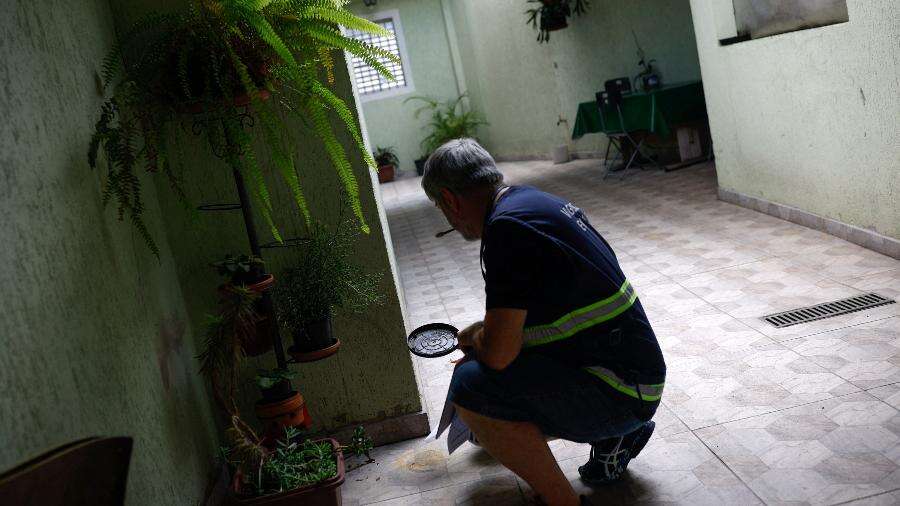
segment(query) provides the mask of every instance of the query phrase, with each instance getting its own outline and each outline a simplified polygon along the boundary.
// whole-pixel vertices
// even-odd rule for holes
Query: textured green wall
[[[417,100],[403,105],[404,100],[412,95],[428,96],[444,100],[457,97],[459,92],[451,60],[451,55],[440,0],[381,0],[374,8],[367,8],[359,0],[350,5],[352,10],[362,17],[393,9],[399,13],[408,55],[408,68],[413,78],[414,90],[406,94],[361,102],[372,146],[395,146],[402,171],[415,171],[414,160],[423,155],[419,142],[429,133],[425,129],[429,116],[425,111],[418,119],[414,119],[414,111],[423,103]]]
[[[484,140],[495,155],[511,158],[548,155],[554,145],[565,143],[573,127],[578,103],[592,99],[605,80],[625,75],[633,76],[639,72],[632,30],[636,33],[648,57],[657,59],[659,68],[666,83],[699,79],[700,72],[688,0],[608,0],[591,2],[587,15],[571,18],[569,28],[552,33],[550,43],[537,44],[537,32],[524,22],[525,0],[455,0],[454,8],[458,29],[465,72],[470,91],[484,110],[491,125],[485,129]],[[600,135],[588,135],[576,142],[574,148],[579,151],[605,149],[605,141]],[[569,122],[558,126],[560,115]]]
[[[58,445],[91,435],[130,435],[136,440],[129,477],[128,504],[195,504],[202,496],[217,444],[209,402],[193,361],[196,351],[170,248],[164,236],[159,236],[162,261],[158,263],[129,225],[117,221],[113,210],[100,208],[100,176],[86,165],[86,147],[100,101],[93,75],[113,39],[112,20],[106,0],[48,1],[40,2],[16,1],[6,6],[0,24],[0,162],[3,178],[0,187],[0,284],[8,296],[0,311],[0,470]],[[160,216],[152,185],[145,189],[148,222],[158,231]]]
[[[384,306],[370,308],[364,315],[339,315],[335,322],[335,333],[342,341],[341,352],[322,362],[290,366],[299,374],[294,384],[306,398],[316,429],[330,429],[352,423],[418,412],[421,406],[410,357],[405,345],[405,331],[402,313],[383,231],[386,227],[379,217],[372,177],[363,163],[358,151],[347,149],[360,185],[365,216],[372,231],[369,235],[360,234],[354,259],[369,270],[383,273],[382,293],[387,297]],[[221,281],[208,265],[227,253],[238,254],[249,250],[240,212],[201,213],[198,223],[192,223],[163,181],[159,181],[160,198],[167,217],[165,231],[174,253],[185,299],[195,327],[199,329],[206,313],[214,309],[215,288]],[[316,219],[332,225],[342,213],[339,198],[342,187],[320,144],[301,122],[293,122],[298,149],[296,159],[303,186]],[[194,157],[183,174],[189,197],[196,203],[237,202],[231,171],[213,157]],[[302,236],[306,233],[302,219],[280,180],[274,177],[269,179],[276,219],[284,238]],[[274,354],[270,353],[247,363],[241,409],[253,420],[252,403],[260,397],[251,379],[257,367],[274,368]],[[276,274],[297,258],[297,250],[274,249],[264,252],[269,269]],[[340,58],[337,62],[337,94],[352,104],[353,95],[346,67]],[[273,240],[258,215],[256,221],[262,243]],[[344,146],[353,146],[348,133],[340,136]],[[201,140],[185,137],[184,141],[196,144]],[[290,335],[284,335],[286,348],[290,343]]]
[[[849,22],[820,28],[799,31],[721,47],[717,40],[734,34],[734,15],[711,0],[692,0],[693,10],[720,186],[740,193],[788,205],[900,239],[900,71],[900,4],[895,0],[848,0]]]
[[[95,84],[95,72],[113,40],[114,20],[107,1],[81,0],[77,6],[61,2],[15,2],[0,22],[0,91],[0,150],[2,161],[0,282],[10,296],[0,311],[0,470],[73,439],[100,434],[132,435],[136,442],[129,478],[128,505],[196,504],[202,497],[218,443],[213,409],[195,362],[203,313],[212,308],[217,280],[206,264],[223,253],[245,251],[246,240],[239,214],[204,215],[192,226],[164,183],[143,177],[147,222],[161,249],[161,261],[155,260],[129,224],[117,222],[114,210],[101,208],[101,175],[86,167],[87,144],[101,99]],[[341,352],[330,360],[298,367],[300,388],[320,429],[421,410],[410,358],[403,343],[404,327],[372,180],[357,154],[351,160],[360,182],[366,216],[373,231],[359,240],[357,258],[370,269],[385,272],[386,305],[359,317],[337,319],[335,331],[345,343]],[[338,215],[339,184],[318,143],[310,140],[302,125],[296,124],[302,176],[317,217],[332,223]],[[229,172],[209,158],[197,157],[186,164],[187,187],[198,202],[233,201],[235,196]],[[283,192],[276,192],[277,216],[287,234],[299,231],[299,223]],[[339,64],[337,92],[352,103],[352,92],[345,66]],[[272,253],[273,268],[290,263],[290,252]],[[121,25],[135,4],[114,3]],[[250,387],[241,400],[251,419],[249,404],[259,395]],[[248,365],[248,369],[274,364],[271,355]],[[184,142],[198,142],[186,129]]]

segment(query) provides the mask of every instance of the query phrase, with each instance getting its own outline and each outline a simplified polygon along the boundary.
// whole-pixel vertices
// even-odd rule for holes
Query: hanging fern
[[[332,116],[348,131],[366,164],[374,168],[374,162],[365,147],[353,110],[328,87],[335,83],[333,51],[346,51],[364,60],[384,76],[393,79],[385,63],[398,60],[394,54],[341,34],[340,27],[386,36],[387,30],[346,10],[344,0],[197,0],[182,14],[155,13],[145,17],[126,30],[101,63],[104,83],[113,95],[103,104],[88,151],[89,166],[98,168],[100,155],[108,160],[102,200],[116,203],[119,219],[130,221],[157,257],[160,253],[143,219],[144,206],[141,197],[141,172],[162,173],[183,206],[191,208],[180,178],[173,171],[173,165],[182,166],[183,148],[170,149],[174,131],[185,121],[202,125],[209,150],[244,177],[256,206],[276,241],[282,238],[273,219],[273,206],[265,175],[273,170],[287,187],[307,225],[312,219],[296,167],[296,151],[283,117],[300,118],[322,143],[362,230],[369,231],[362,214],[359,188],[346,151],[332,127]],[[246,113],[261,135],[252,135],[240,116]],[[257,139],[266,145],[266,157],[256,156]],[[235,105],[235,96],[247,95],[249,105]],[[265,101],[259,92],[264,88],[273,97]]]

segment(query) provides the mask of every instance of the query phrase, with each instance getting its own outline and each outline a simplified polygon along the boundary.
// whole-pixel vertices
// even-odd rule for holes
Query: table
[[[629,132],[642,131],[653,133],[663,138],[671,136],[676,125],[706,120],[706,109],[702,81],[694,81],[669,85],[646,92],[639,91],[623,95],[622,116]],[[595,100],[579,104],[572,136],[576,140],[587,133],[602,133],[600,111]],[[613,111],[603,117],[608,131],[619,133],[622,129],[618,113]]]

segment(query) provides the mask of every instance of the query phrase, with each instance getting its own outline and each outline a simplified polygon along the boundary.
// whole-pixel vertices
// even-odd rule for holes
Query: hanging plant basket
[[[562,12],[557,10],[553,10],[547,13],[541,13],[540,29],[544,31],[555,31],[564,29],[568,27],[567,16]]]
[[[550,38],[550,32],[564,29],[568,27],[568,18],[574,14],[581,15],[585,13],[587,8],[588,0],[528,0],[529,3],[539,3],[540,7],[535,7],[527,10],[526,15],[528,16],[527,23],[530,24],[539,31],[537,40],[540,42],[548,42]]]

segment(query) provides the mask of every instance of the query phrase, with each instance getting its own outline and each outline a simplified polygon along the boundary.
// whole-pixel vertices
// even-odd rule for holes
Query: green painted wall
[[[379,215],[372,177],[363,163],[359,152],[349,149],[349,153],[359,182],[366,219],[372,230],[368,235],[360,234],[355,260],[370,270],[384,273],[382,288],[387,300],[383,306],[372,308],[363,315],[339,315],[335,322],[335,333],[342,341],[341,352],[322,362],[290,366],[299,374],[294,384],[306,398],[316,429],[329,429],[355,423],[422,411],[409,352],[405,345],[405,327],[384,233],[386,224]],[[227,253],[240,254],[249,249],[240,213],[203,213],[194,225],[169,190],[165,192],[165,182],[159,181],[160,198],[168,220],[165,229],[175,257],[185,299],[196,329],[202,325],[204,315],[215,307],[215,288],[221,281],[208,265]],[[295,139],[299,148],[296,159],[306,195],[313,210],[313,218],[332,225],[342,213],[339,198],[342,187],[321,146],[303,124],[295,122]],[[231,171],[213,157],[196,157],[183,174],[190,199],[198,203],[237,202]],[[269,179],[276,219],[284,238],[305,235],[305,226],[283,184],[275,177]],[[252,403],[260,397],[251,379],[258,367],[274,368],[274,354],[270,353],[258,359],[249,360],[245,373],[245,390],[241,398],[241,409],[252,420]],[[275,249],[264,253],[269,269],[276,274],[297,258],[297,250]],[[353,95],[346,66],[338,59],[336,93],[352,104]],[[273,240],[257,215],[256,220],[262,243]],[[349,134],[340,134],[344,146],[352,146]],[[290,336],[285,334],[285,346],[290,345]]]
[[[399,158],[401,170],[415,173],[414,160],[423,155],[419,142],[428,134],[424,128],[428,120],[428,112],[423,112],[419,119],[414,119],[414,111],[422,104],[418,100],[403,105],[404,100],[413,95],[434,97],[443,100],[458,97],[459,91],[451,60],[451,54],[440,0],[380,0],[374,8],[366,7],[358,0],[349,6],[358,15],[367,16],[394,9],[398,10],[408,54],[408,69],[413,77],[414,91],[402,95],[370,100],[362,96],[362,106],[372,147],[381,146],[395,146]]]
[[[460,42],[467,82],[473,96],[482,107],[491,125],[485,129],[484,140],[495,155],[509,158],[547,156],[554,145],[564,144],[572,132],[578,103],[592,99],[605,80],[624,75],[634,76],[639,70],[631,29],[636,33],[648,57],[655,58],[666,83],[699,79],[700,73],[691,19],[689,0],[608,0],[592,2],[586,16],[571,18],[569,28],[552,33],[550,43],[537,44],[537,32],[524,22],[526,3],[522,0],[497,0],[489,2],[474,0],[455,0],[454,13],[458,20]],[[588,135],[576,142],[575,151],[591,151],[605,148],[605,141],[600,135]],[[568,122],[557,126],[560,116]]]
[[[100,206],[101,175],[86,167],[87,144],[101,99],[94,80],[100,61],[113,42],[114,22],[139,5],[116,3],[117,17],[104,0],[81,0],[76,7],[64,2],[14,2],[0,22],[0,106],[5,118],[0,127],[3,179],[0,189],[0,240],[5,245],[0,254],[0,282],[10,296],[0,313],[0,470],[68,441],[92,435],[132,435],[136,442],[129,478],[128,505],[196,504],[202,497],[218,443],[215,414],[195,362],[203,314],[212,308],[217,279],[207,264],[221,254],[246,250],[243,224],[238,215],[204,215],[193,225],[163,182],[145,177],[146,222],[160,245],[161,261],[155,260],[129,224],[117,222],[114,210]],[[298,382],[319,429],[420,411],[421,407],[409,355],[403,343],[404,325],[384,233],[385,223],[377,203],[372,180],[359,155],[351,155],[372,233],[359,239],[357,258],[370,269],[383,272],[387,304],[359,317],[338,317],[335,329],[345,346],[330,360],[298,367]],[[339,216],[339,184],[319,144],[297,123],[298,162],[316,217],[331,223]],[[197,157],[186,163],[186,187],[198,203],[236,200],[229,172],[208,157]],[[283,191],[276,191],[277,218],[286,234],[302,233],[299,221]],[[352,103],[353,94],[345,66],[339,64],[337,93]],[[241,400],[249,419],[257,392],[249,385]],[[273,268],[290,264],[292,254],[283,250],[270,256]],[[275,361],[271,355],[248,364],[248,377],[256,365],[270,367]],[[340,135],[342,143],[350,146],[349,135]],[[185,143],[198,142],[185,132]]]
[[[361,15],[395,8],[399,11],[407,44],[416,93],[448,98],[457,94],[456,75],[461,71],[472,107],[483,113],[490,125],[479,130],[479,137],[495,156],[511,159],[548,156],[553,146],[569,142],[578,103],[592,99],[605,80],[624,75],[633,76],[639,72],[633,29],[649,58],[655,58],[665,81],[671,83],[701,78],[688,0],[610,0],[592,3],[586,16],[573,18],[568,29],[552,33],[549,44],[537,44],[537,32],[525,23],[524,11],[528,6],[524,0],[382,0],[372,10],[355,1],[352,8]],[[404,96],[364,102],[363,107],[372,145],[396,145],[404,169],[410,171],[412,160],[421,154],[417,143],[427,134],[424,118],[414,120],[412,104],[403,105]],[[572,144],[574,151],[593,152],[606,148],[605,137],[590,134]],[[461,69],[454,69],[448,37],[459,47]],[[444,11],[451,15],[456,33],[446,33]]]
[[[692,0],[692,4],[720,186],[740,193],[788,205],[900,239],[900,142],[900,61],[897,41],[900,37],[900,5],[894,0],[848,0],[849,23],[794,32],[721,47],[717,40],[734,34],[733,13],[710,0]]]
[[[128,505],[195,505],[202,497],[217,443],[208,397],[195,369],[196,350],[169,243],[160,235],[162,262],[157,262],[129,225],[118,222],[113,211],[100,208],[100,176],[86,165],[87,144],[100,101],[93,74],[113,40],[113,23],[106,0],[49,1],[41,2],[15,1],[5,7],[0,26],[0,164],[3,178],[0,187],[0,284],[7,296],[0,315],[0,470],[67,442],[92,435],[130,435],[136,440],[129,477]],[[152,185],[145,192],[149,224],[158,231],[161,219]]]

